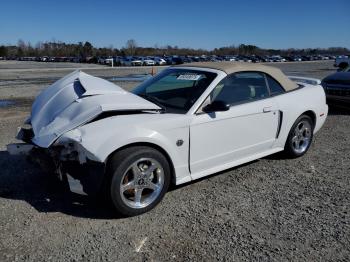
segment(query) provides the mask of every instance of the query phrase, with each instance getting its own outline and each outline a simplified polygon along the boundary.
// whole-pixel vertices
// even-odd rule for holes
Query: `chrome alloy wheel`
[[[159,162],[152,158],[141,158],[129,166],[123,176],[121,180],[120,189],[120,193],[122,201],[128,206],[132,208],[142,208],[146,207],[155,201],[161,193],[162,189],[163,189],[165,177],[164,176],[164,170]]]
[[[312,128],[309,122],[305,120],[301,120],[295,127],[292,139],[292,146],[294,151],[299,154],[304,153],[308,148],[311,141],[312,133]]]

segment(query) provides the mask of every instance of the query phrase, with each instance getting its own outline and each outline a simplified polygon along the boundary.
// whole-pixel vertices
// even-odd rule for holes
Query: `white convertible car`
[[[319,80],[296,77],[288,78],[278,69],[261,65],[226,62],[212,63],[194,63],[167,68],[129,92],[105,80],[77,71],[68,75],[51,85],[37,97],[32,107],[31,115],[16,137],[26,142],[8,145],[8,151],[13,154],[29,154],[32,159],[37,160],[45,167],[54,170],[61,179],[68,181],[70,187],[73,192],[91,195],[102,191],[108,194],[117,210],[125,216],[137,215],[150,210],[160,202],[171,183],[178,185],[281,151],[291,157],[299,157],[306,153],[310,146],[313,136],[324,124],[328,111],[324,92]]]

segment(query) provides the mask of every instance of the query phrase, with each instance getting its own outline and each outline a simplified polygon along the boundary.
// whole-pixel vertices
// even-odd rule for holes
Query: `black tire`
[[[157,150],[149,147],[141,146],[134,146],[120,151],[114,154],[109,161],[108,175],[111,177],[110,188],[110,194],[112,202],[118,213],[124,216],[135,216],[149,211],[155,207],[162,199],[167,191],[171,180],[171,172],[169,164],[165,156]],[[157,195],[155,199],[145,207],[130,207],[121,189],[124,177],[132,165],[139,160],[146,159],[154,159],[158,164],[160,164],[163,171],[162,179],[163,183],[162,187],[157,191]],[[134,196],[136,200],[136,189],[128,189],[130,190],[134,190]],[[139,186],[136,182],[137,186]]]
[[[303,155],[307,152],[311,145],[313,138],[313,134],[314,124],[312,118],[307,115],[301,115],[295,122],[292,127],[288,135],[287,140],[285,144],[284,153],[286,157],[291,158],[295,158],[299,157]],[[309,138],[308,143],[304,145],[301,143],[304,143],[304,141],[299,142],[299,144],[300,150],[296,150],[296,145],[297,143],[292,139],[296,137],[295,133],[298,126],[301,126],[302,123],[308,123],[310,127],[309,134]],[[301,145],[303,145],[303,147],[300,146]]]

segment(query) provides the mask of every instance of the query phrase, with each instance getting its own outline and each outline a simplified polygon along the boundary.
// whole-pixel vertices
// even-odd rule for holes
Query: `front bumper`
[[[87,161],[82,164],[77,161],[60,161],[56,150],[41,148],[31,144],[25,143],[16,143],[7,145],[7,150],[10,155],[24,155],[31,162],[39,165],[45,172],[54,174],[62,181],[67,181],[71,192],[83,195],[96,196],[102,191],[105,175],[105,164],[87,159]]]

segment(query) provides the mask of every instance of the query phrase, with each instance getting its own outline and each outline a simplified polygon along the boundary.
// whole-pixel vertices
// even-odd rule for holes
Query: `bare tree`
[[[21,39],[19,39],[17,43],[17,56],[22,57],[20,56],[25,56],[27,55],[26,52],[27,47],[25,42]]]
[[[93,45],[89,42],[87,40],[83,46],[83,56],[86,57],[91,56],[93,53]]]
[[[136,47],[137,49],[137,44],[135,40],[133,39],[129,39],[126,43],[126,49],[128,54],[132,56],[135,55]]]
[[[19,48],[26,49],[26,43],[21,39],[19,39],[17,43],[17,47]]]

